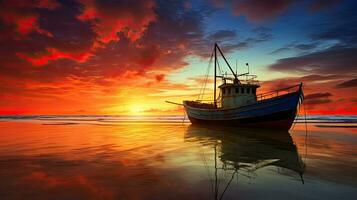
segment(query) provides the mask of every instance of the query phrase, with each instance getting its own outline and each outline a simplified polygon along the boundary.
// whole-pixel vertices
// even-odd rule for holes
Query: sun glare
[[[142,115],[144,110],[142,106],[138,104],[133,104],[135,105],[131,105],[130,108],[130,114],[133,115]]]

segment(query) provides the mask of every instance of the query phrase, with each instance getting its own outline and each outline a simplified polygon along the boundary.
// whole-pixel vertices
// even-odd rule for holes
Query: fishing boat
[[[208,102],[201,100],[190,101],[188,100],[183,101],[183,105],[189,119],[192,124],[199,124],[225,126],[264,128],[284,130],[289,130],[291,127],[297,114],[298,107],[303,101],[303,94],[302,83],[288,87],[265,93],[257,94],[257,91],[260,86],[257,76],[249,74],[249,66],[247,62],[248,69],[248,73],[238,74],[234,71],[221,50],[216,43],[211,55],[210,64],[212,63],[212,57],[214,57],[214,93],[213,99]],[[222,74],[217,57],[219,53],[228,67],[231,73]],[[217,79],[221,80],[221,84],[217,86]],[[220,74],[217,73],[219,70]]]

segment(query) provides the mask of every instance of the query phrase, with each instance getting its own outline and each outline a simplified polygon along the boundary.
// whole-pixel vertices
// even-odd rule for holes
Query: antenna
[[[248,75],[249,73],[249,64],[247,62],[246,65],[248,68]]]

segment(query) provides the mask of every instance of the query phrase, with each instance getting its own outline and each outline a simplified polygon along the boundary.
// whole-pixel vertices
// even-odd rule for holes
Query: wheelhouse
[[[256,84],[252,84],[248,83],[244,84],[224,83],[218,87],[220,91],[220,99],[221,101],[219,106],[223,108],[230,108],[240,106],[242,106],[253,103],[257,101],[256,92],[257,90],[260,86]]]

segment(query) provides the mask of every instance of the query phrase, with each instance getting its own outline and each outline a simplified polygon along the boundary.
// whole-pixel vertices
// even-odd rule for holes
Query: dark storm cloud
[[[346,88],[357,87],[357,78],[353,79],[352,79],[341,83],[336,86],[336,88]]]

